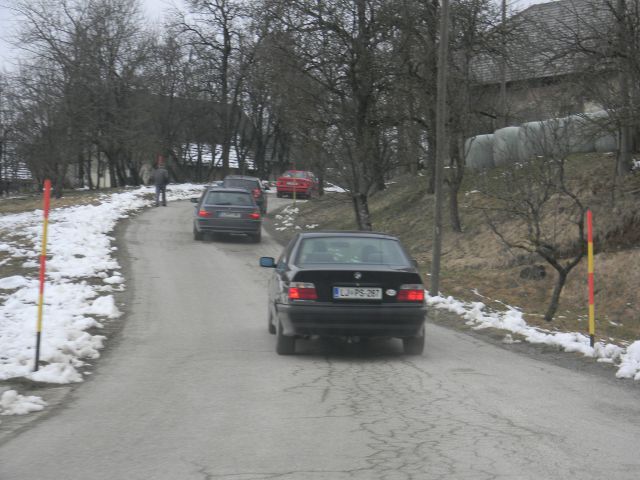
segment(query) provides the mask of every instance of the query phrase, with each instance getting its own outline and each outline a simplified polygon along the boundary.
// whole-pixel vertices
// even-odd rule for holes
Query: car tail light
[[[260,219],[260,213],[258,212],[253,212],[249,214],[249,218],[251,219],[258,220]]]
[[[295,282],[291,282],[289,286],[288,296],[290,300],[317,300],[317,295],[314,283]]]
[[[424,285],[420,284],[406,284],[400,286],[397,296],[397,301],[402,302],[424,302]]]
[[[254,188],[252,192],[255,199],[256,198],[260,197],[261,193],[261,190],[258,188]]]
[[[208,210],[201,209],[198,213],[198,217],[205,218],[207,218],[212,217],[212,213],[207,211]]]

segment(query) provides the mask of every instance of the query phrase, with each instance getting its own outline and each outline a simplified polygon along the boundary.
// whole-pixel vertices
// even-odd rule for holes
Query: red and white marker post
[[[34,371],[38,371],[39,365],[40,348],[42,325],[44,292],[46,265],[47,232],[48,230],[48,219],[50,206],[51,184],[51,180],[47,179],[44,182],[44,204],[43,206],[44,212],[42,246],[40,258],[39,292],[37,316],[37,325],[36,346]]]
[[[594,275],[593,242],[592,214],[591,210],[587,210],[588,253],[588,278],[589,300],[589,326],[590,346],[594,348],[595,340],[595,318],[594,295]]]

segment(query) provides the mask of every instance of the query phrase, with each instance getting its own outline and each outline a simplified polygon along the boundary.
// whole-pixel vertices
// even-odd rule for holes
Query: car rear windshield
[[[397,241],[392,239],[371,237],[345,237],[312,237],[303,239],[298,249],[295,264],[301,266],[311,264],[353,264],[382,265],[404,267],[412,265]]]
[[[224,179],[224,186],[229,187],[243,188],[248,190],[252,190],[256,188],[260,188],[258,181],[254,180],[246,179]]]
[[[240,192],[213,191],[209,191],[204,203],[207,205],[228,205],[249,206],[253,205],[253,199],[248,193]]]
[[[283,174],[283,177],[298,178],[307,178],[308,176],[307,172],[303,171],[288,171]]]

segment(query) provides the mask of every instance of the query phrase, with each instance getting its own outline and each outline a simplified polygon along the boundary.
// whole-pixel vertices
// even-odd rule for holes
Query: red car
[[[311,171],[289,170],[277,179],[276,189],[277,197],[291,196],[295,195],[300,198],[304,197],[308,198],[318,193],[319,189],[318,181],[315,175]]]

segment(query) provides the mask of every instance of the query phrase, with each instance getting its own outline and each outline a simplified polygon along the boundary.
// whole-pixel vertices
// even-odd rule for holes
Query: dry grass
[[[441,292],[468,301],[482,301],[496,309],[503,309],[505,304],[516,306],[527,312],[526,319],[530,324],[563,331],[587,331],[587,258],[571,273],[562,295],[560,307],[553,322],[547,323],[543,318],[556,277],[554,270],[541,259],[524,252],[509,250],[488,227],[480,207],[490,205],[490,200],[475,192],[478,186],[478,178],[467,176],[460,195],[460,210],[464,231],[459,235],[448,230],[448,211],[444,214],[445,230],[442,263]],[[596,255],[595,259],[597,336],[608,341],[626,342],[640,339],[640,173],[633,174],[618,186],[615,201],[612,197],[614,160],[611,156],[590,154],[577,156],[568,163],[568,176],[594,213]],[[433,197],[424,193],[426,181],[419,177],[401,177],[384,191],[371,196],[370,203],[374,229],[398,235],[408,247],[425,274],[430,269],[433,228]],[[299,224],[319,224],[322,229],[352,229],[356,227],[351,203],[346,195],[328,195],[321,199],[301,204]],[[564,250],[571,250],[577,232],[561,221],[550,217],[544,220],[554,240],[561,244]],[[545,265],[547,276],[541,280],[526,280],[519,277],[524,266],[534,264]],[[517,237],[522,231],[523,225],[505,217],[500,227],[508,236]],[[497,170],[492,172],[497,182],[501,172]],[[553,213],[564,206],[558,201]]]
[[[86,205],[91,204],[96,205],[100,203],[100,197],[105,194],[114,193],[124,191],[124,189],[106,189],[98,191],[86,191],[82,190],[76,191],[65,191],[63,196],[59,198],[51,197],[51,209],[56,208],[79,205]],[[43,198],[42,194],[27,194],[18,196],[6,198],[0,197],[0,214],[13,214],[36,210],[43,208]]]

